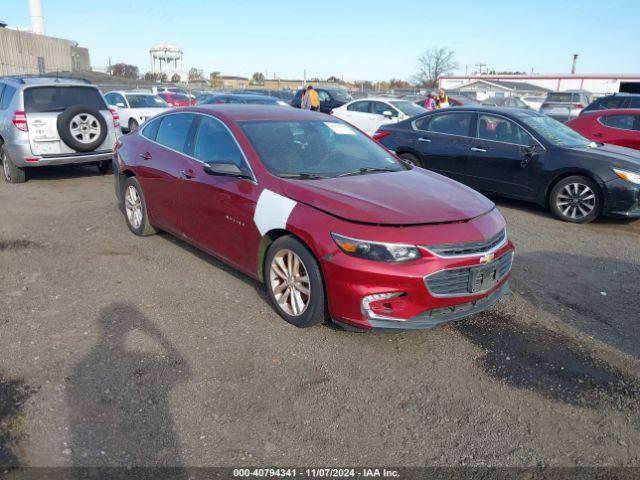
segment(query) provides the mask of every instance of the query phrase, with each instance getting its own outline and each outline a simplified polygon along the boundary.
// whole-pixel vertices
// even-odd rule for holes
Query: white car
[[[545,101],[546,97],[540,96],[524,96],[526,97],[521,97],[521,100],[529,106],[532,110],[539,111],[542,104]]]
[[[158,114],[170,110],[170,106],[159,96],[147,92],[125,91],[113,91],[105,94],[104,96],[108,104],[116,108],[119,115],[121,128],[125,131],[132,131],[137,129],[143,122]]]
[[[337,117],[348,122],[371,136],[377,131],[379,127],[385,124],[395,123],[426,112],[426,109],[409,101],[395,98],[382,97],[380,98],[367,98],[354,100],[340,107],[333,109],[332,114]]]

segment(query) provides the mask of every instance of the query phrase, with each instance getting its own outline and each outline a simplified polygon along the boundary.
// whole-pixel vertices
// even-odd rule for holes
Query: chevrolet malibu
[[[353,127],[331,116],[303,110],[239,105],[220,105],[185,108],[160,115],[119,141],[114,151],[116,194],[130,231],[140,236],[164,230],[227,263],[264,284],[276,311],[289,323],[304,328],[330,319],[349,330],[429,328],[480,312],[496,303],[507,291],[514,250],[507,236],[505,220],[491,201],[475,191],[445,177],[402,163],[393,154]]]

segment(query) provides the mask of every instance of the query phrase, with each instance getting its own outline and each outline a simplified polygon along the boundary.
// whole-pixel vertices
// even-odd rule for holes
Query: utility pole
[[[474,65],[479,68],[479,74],[482,75],[482,68],[486,66],[486,63],[479,63]]]
[[[573,75],[576,73],[576,68],[577,60],[579,55],[574,53],[573,58],[571,72],[572,76]]]

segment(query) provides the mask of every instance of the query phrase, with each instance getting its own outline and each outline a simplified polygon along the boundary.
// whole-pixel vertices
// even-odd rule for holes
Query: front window
[[[415,104],[407,101],[391,101],[390,103],[404,114],[410,117],[412,117],[426,112],[426,109]]]
[[[54,86],[50,87],[31,87],[24,90],[24,99],[25,109],[27,113],[42,112],[51,112],[62,111],[70,106],[80,104],[102,110],[106,110],[106,105],[102,96],[96,88],[90,87],[62,86]]]
[[[127,100],[131,108],[168,108],[168,104],[161,98],[157,96],[153,95],[140,95],[130,94],[126,96]]]
[[[634,115],[609,115],[601,118],[600,121],[603,124],[609,127],[626,130],[634,130],[634,125],[635,127],[637,121],[640,120],[640,116]]]
[[[252,121],[240,123],[242,128],[268,171],[277,176],[306,178],[331,177],[372,173],[378,171],[400,171],[406,169],[394,156],[371,139],[341,122],[311,120],[309,121]]]
[[[555,146],[562,147],[585,147],[592,143],[592,142],[564,124],[547,116],[542,116],[522,115],[521,120],[528,126],[549,142]]]
[[[186,152],[188,135],[194,118],[194,114],[175,114],[162,117],[160,125],[156,135],[156,142],[169,148],[182,153]]]
[[[377,115],[381,115],[381,116],[385,114],[385,112],[391,112],[392,117],[397,117],[398,115],[398,111],[385,103],[379,102],[372,102],[372,113]]]
[[[211,117],[202,117],[194,142],[194,157],[206,163],[232,163],[241,168],[244,164],[243,156],[233,137],[226,128],[217,120]]]

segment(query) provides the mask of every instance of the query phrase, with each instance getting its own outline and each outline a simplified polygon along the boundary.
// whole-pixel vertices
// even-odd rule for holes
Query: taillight
[[[28,126],[25,112],[23,111],[15,111],[13,117],[12,121],[15,127],[19,130],[26,132],[28,131]]]
[[[329,114],[332,115],[334,114],[334,111],[332,110],[330,110]]]
[[[122,145],[121,141],[119,139],[115,142],[114,146],[113,151],[115,153]]]
[[[384,138],[391,135],[391,132],[387,131],[376,131],[373,135],[373,139],[378,142]]]
[[[110,108],[109,109],[109,110],[111,113],[113,120],[113,126],[115,127],[119,127],[120,125],[120,119],[117,110]]]

